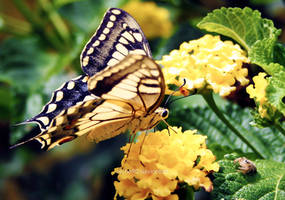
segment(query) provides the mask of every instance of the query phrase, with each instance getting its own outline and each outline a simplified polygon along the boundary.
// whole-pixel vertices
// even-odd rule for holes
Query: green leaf
[[[197,100],[197,96],[196,94],[193,102],[192,98],[186,98],[182,101],[175,102],[175,106],[170,108],[170,115],[168,119],[168,124],[182,126],[184,130],[191,129],[197,129],[199,133],[208,136],[208,143],[218,143],[221,145],[230,147],[232,150],[239,149],[245,153],[251,153],[251,150],[223,123],[218,119],[214,112],[205,105],[202,105],[203,99]],[[242,108],[232,103],[222,100],[218,97],[219,107],[226,116],[229,121],[240,131],[243,136],[248,138],[256,149],[267,159],[272,159],[278,161],[285,161],[285,149],[284,147],[285,139],[281,133],[272,127],[261,129],[250,125],[252,118],[250,114],[251,109],[247,108]]]
[[[279,64],[273,64],[273,63],[269,66],[275,67],[275,66],[279,66],[280,71],[279,69],[272,77],[269,78],[269,84],[266,89],[266,96],[268,100],[268,102],[280,111],[284,116],[285,114],[285,70],[283,66],[277,65]],[[278,67],[274,68],[276,69]],[[281,67],[283,68],[281,69],[280,69]]]
[[[204,29],[210,32],[213,32],[230,37],[236,41],[248,51],[254,45],[256,41],[265,39],[270,38],[276,38],[280,34],[280,30],[276,29],[273,24],[271,20],[261,18],[260,12],[256,10],[254,11],[247,7],[243,9],[239,8],[226,8],[222,7],[224,8],[214,10],[213,12],[208,14],[198,25],[199,28]]]
[[[274,62],[277,63],[281,64],[281,65],[285,66],[285,47],[284,45],[280,43],[276,43],[274,49]]]
[[[280,200],[285,199],[285,164],[279,162],[268,160],[257,160],[253,161],[256,166],[257,172],[252,174],[244,174],[238,171],[239,166],[234,163],[235,156],[229,155],[224,157],[227,159],[219,161],[220,167],[220,171],[214,174],[215,179],[213,180],[214,188],[212,195],[214,200],[219,199],[224,199],[229,200],[234,199],[238,199],[242,198],[248,200]]]
[[[266,109],[266,117],[262,117],[259,112],[258,109],[258,105],[260,104],[257,104],[257,107],[251,112],[253,119],[253,121],[249,123],[253,126],[255,126],[259,128],[264,128],[269,127],[273,125],[275,125],[273,126],[279,125],[280,121],[283,117],[283,116],[280,112],[276,111],[276,108],[275,108],[270,105],[267,105],[265,108],[265,105],[263,105],[263,108]]]
[[[271,68],[267,65],[270,65],[268,64],[274,61],[274,58],[273,53],[275,42],[276,42],[276,38],[268,38],[266,39],[257,41],[249,50],[248,52],[248,56],[251,62],[251,63],[256,64],[262,67],[267,73],[271,74]]]

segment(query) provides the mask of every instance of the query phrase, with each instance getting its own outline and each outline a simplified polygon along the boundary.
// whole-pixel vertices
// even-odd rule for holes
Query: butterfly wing
[[[113,66],[106,68],[88,79],[88,87],[91,93],[100,98],[80,103],[64,111],[54,119],[51,126],[47,131],[35,138],[42,143],[43,147],[50,149],[57,145],[74,139],[79,136],[86,134],[88,139],[98,142],[115,136],[129,129],[133,132],[140,130],[144,130],[153,127],[162,118],[152,111],[157,109],[161,102],[164,96],[164,92],[165,88],[163,75],[159,66],[149,57],[141,55],[129,55],[119,63]]]
[[[141,55],[129,55],[118,64],[107,68],[88,79],[88,87],[93,94],[101,98],[94,98],[90,100],[82,101],[78,102],[74,105],[67,108],[53,118],[48,129],[28,141],[35,139],[39,141],[44,149],[50,149],[57,145],[70,141],[79,136],[86,134],[89,139],[98,142],[115,136],[128,129],[133,132],[150,128],[158,122],[160,117],[153,112],[160,104],[164,96],[164,92],[165,88],[163,76],[159,66],[149,57]]]
[[[110,8],[106,13],[99,27],[95,33],[88,42],[83,50],[81,54],[81,65],[82,69],[87,75],[92,76],[103,69],[108,66],[112,66],[116,64],[125,57],[129,54],[139,54],[146,55],[152,57],[149,45],[141,29],[135,19],[126,12],[120,9],[116,8]]]
[[[34,140],[38,141],[42,144],[42,148],[47,150],[51,149],[56,146],[70,141],[82,135],[87,134],[89,139],[97,142],[113,137],[128,129],[130,123],[133,117],[134,112],[132,106],[124,102],[113,100],[94,99],[83,102],[80,102],[75,105],[70,107],[62,112],[53,119],[49,128],[38,135],[28,140],[29,141]],[[25,141],[16,145],[17,146],[27,142]]]
[[[55,117],[64,110],[65,110],[70,107],[77,104],[79,102],[85,101],[93,98],[89,92],[87,88],[87,83],[88,77],[83,75],[66,82],[59,88],[53,92],[51,99],[43,108],[41,112],[37,115],[30,119],[22,123],[22,124],[31,123],[37,123],[42,131],[46,130],[50,125],[54,117]]]
[[[81,67],[87,76],[82,76],[67,82],[60,88],[54,92],[50,102],[46,104],[40,113],[31,119],[23,123],[30,123],[35,122],[39,124],[42,132],[30,140],[36,139],[42,143],[43,147],[50,149],[57,145],[71,140],[79,136],[88,133],[88,138],[97,141],[103,140],[112,137],[129,128],[134,129],[140,125],[140,120],[134,120],[135,115],[151,114],[156,109],[163,99],[165,87],[162,73],[159,67],[151,58],[151,52],[147,41],[142,31],[137,23],[129,14],[122,10],[115,8],[111,8],[106,13],[101,24],[96,32],[86,45],[81,54]],[[107,113],[102,113],[98,111],[103,108],[107,110],[107,101],[117,108]],[[86,85],[90,75],[93,79]],[[131,54],[147,55],[146,56],[130,55]],[[80,114],[72,114],[74,110]],[[28,141],[13,146],[15,147]],[[92,95],[89,90],[97,96]]]
[[[104,70],[89,78],[88,83],[88,88],[91,93],[101,98],[106,99],[113,99],[129,103],[133,106],[135,110],[141,110],[147,113],[153,112],[161,103],[163,99],[165,91],[165,84],[162,72],[158,64],[156,64],[154,60],[146,56],[142,55],[129,55],[118,64],[114,66],[109,67]]]
[[[130,53],[139,53],[147,55],[151,57],[151,52],[147,41],[142,31],[136,21],[127,13],[121,9],[111,8],[106,13],[101,24],[94,35],[86,45],[81,54],[81,65],[84,72],[90,76],[110,65],[113,65]],[[52,119],[62,111],[85,99],[90,99],[90,93],[88,92],[86,82],[89,76],[80,76],[77,78],[67,82],[54,92],[50,101],[45,105],[40,113],[34,117],[22,123],[37,123],[40,127],[42,131],[48,128]],[[90,61],[85,65],[87,59]]]

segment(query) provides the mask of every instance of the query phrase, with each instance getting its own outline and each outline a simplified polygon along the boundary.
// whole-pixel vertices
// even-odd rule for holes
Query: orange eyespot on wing
[[[67,136],[65,137],[64,137],[58,140],[58,144],[60,145],[68,142],[73,140],[74,138],[74,136]]]

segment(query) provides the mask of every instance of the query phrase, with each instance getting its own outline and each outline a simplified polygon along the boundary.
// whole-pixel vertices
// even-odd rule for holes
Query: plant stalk
[[[240,138],[248,147],[252,149],[252,151],[258,155],[259,157],[264,159],[264,156],[251,144],[249,140],[245,137],[229,122],[224,115],[217,106],[215,102],[213,97],[212,92],[207,91],[207,92],[202,93],[202,95],[204,99],[220,120],[225,124],[226,124],[229,129],[233,132],[234,132],[236,136]]]

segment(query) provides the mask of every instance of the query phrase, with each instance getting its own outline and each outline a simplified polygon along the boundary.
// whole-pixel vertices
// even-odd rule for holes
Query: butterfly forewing
[[[81,54],[81,65],[82,69],[87,75],[92,76],[103,69],[108,66],[112,66],[116,64],[129,54],[142,54],[147,56],[152,57],[148,42],[145,37],[141,29],[135,20],[129,14],[122,10],[117,8],[110,8],[106,13],[99,27],[95,33],[86,45]]]
[[[116,99],[122,101],[131,103],[137,110],[142,109],[146,112],[151,112],[157,108],[160,104],[164,96],[165,86],[163,76],[159,66],[150,58],[146,56],[140,55],[128,55],[125,59],[118,64],[100,72],[95,75],[88,80],[88,88],[91,93],[101,98],[106,99]]]

